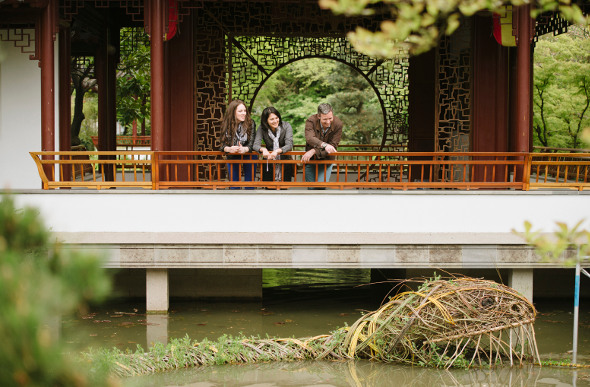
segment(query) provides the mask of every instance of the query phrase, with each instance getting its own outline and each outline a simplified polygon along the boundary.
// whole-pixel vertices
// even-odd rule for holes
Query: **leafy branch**
[[[355,49],[369,56],[381,58],[391,58],[396,56],[400,50],[407,50],[412,54],[419,54],[434,48],[442,35],[450,35],[458,28],[463,18],[471,16],[480,11],[497,11],[502,5],[509,4],[517,6],[530,4],[531,8],[531,13],[533,17],[544,12],[558,12],[564,19],[576,23],[587,23],[587,20],[578,6],[567,0],[510,0],[506,2],[499,0],[419,0],[415,1],[393,0],[319,0],[320,6],[325,9],[329,9],[336,14],[355,15],[370,15],[379,12],[389,13],[390,18],[382,22],[378,31],[370,31],[358,26],[355,31],[349,32],[348,37]]]
[[[513,230],[514,233],[523,237],[527,243],[533,246],[535,250],[545,261],[554,262],[563,260],[564,265],[572,266],[576,264],[578,260],[583,261],[587,261],[590,253],[590,231],[581,229],[583,219],[571,228],[566,224],[561,222],[556,222],[557,230],[552,234],[543,234],[539,231],[533,231],[531,222],[525,221],[524,226],[525,229],[523,233]],[[580,249],[574,256],[570,252],[571,249]]]

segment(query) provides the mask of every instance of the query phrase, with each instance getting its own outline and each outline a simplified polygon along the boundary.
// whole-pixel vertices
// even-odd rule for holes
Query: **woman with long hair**
[[[257,156],[244,155],[244,153],[252,152],[255,135],[255,124],[250,115],[244,102],[240,100],[232,100],[228,106],[224,115],[221,126],[220,151],[225,152],[227,160],[246,160],[257,159]],[[253,181],[256,174],[256,165],[251,163],[227,163],[228,179],[231,181],[240,181],[243,170],[244,177],[244,181]],[[239,187],[230,187],[230,189],[239,189]],[[245,189],[253,189],[253,187],[248,187]]]
[[[268,160],[289,159],[291,157],[284,154],[293,149],[293,133],[291,125],[287,122],[282,121],[281,116],[278,110],[272,106],[264,109],[261,115],[261,123],[257,129],[256,136],[254,141],[253,150],[262,153],[262,157]],[[267,164],[262,167],[262,181],[290,181],[293,176],[293,165],[289,164]],[[263,140],[265,145],[262,145]]]

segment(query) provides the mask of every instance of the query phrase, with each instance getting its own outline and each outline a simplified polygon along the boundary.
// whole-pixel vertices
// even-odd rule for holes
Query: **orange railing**
[[[151,136],[124,136],[120,135],[116,137],[116,147],[125,147],[129,148],[138,147],[151,147]],[[91,136],[91,139],[95,147],[98,149],[98,136]]]
[[[513,181],[510,177],[516,174],[518,167],[523,168],[526,161],[526,154],[472,153],[392,152],[339,152],[335,160],[315,161],[309,164],[317,168],[323,165],[333,164],[331,181],[305,182],[306,171],[299,158],[305,152],[288,152],[292,159],[275,161],[260,160],[243,162],[239,160],[225,160],[219,152],[156,152],[154,156],[154,172],[158,177],[154,188],[180,188],[185,187],[220,188],[229,186],[279,188],[302,187],[361,188],[395,188],[399,189],[428,188],[476,189],[481,188],[524,189],[523,181]],[[249,164],[256,165],[258,170],[263,168],[283,168],[290,164],[295,171],[293,181],[268,182],[264,181],[244,182],[231,182],[226,180],[224,172],[227,164],[234,164],[241,170]]]
[[[37,165],[44,189],[63,188],[72,188],[76,187],[96,189],[122,187],[153,188],[151,173],[153,151],[63,151],[61,152],[30,152]]]
[[[547,188],[562,188],[582,190],[590,187],[590,153],[529,153],[531,173],[531,179],[528,186],[532,189]]]
[[[228,164],[232,164],[241,171],[248,166],[242,160],[226,160],[222,152],[113,151],[109,152],[30,152],[36,162],[45,189],[82,187],[98,189],[114,187],[159,189],[172,188],[201,188],[218,189],[232,187],[277,188],[294,188],[321,187],[341,189],[506,189],[523,190],[543,188],[575,189],[582,190],[590,187],[589,164],[590,154],[564,154],[473,152],[338,152],[335,160],[313,161],[308,164],[316,168],[333,163],[332,176],[330,181],[305,182],[306,171],[300,160],[303,151],[289,152],[290,160],[269,161],[260,159],[246,162],[256,166],[258,173],[254,182],[232,182],[227,180],[226,173]],[[273,169],[279,168],[283,169],[290,165],[295,170],[293,181],[260,181],[261,168]]]

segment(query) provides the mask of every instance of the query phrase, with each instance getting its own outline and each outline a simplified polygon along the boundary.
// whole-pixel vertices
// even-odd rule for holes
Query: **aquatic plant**
[[[359,358],[445,368],[523,364],[528,361],[540,363],[533,326],[536,316],[536,309],[527,299],[509,287],[490,281],[471,278],[456,278],[452,280],[433,279],[424,282],[417,290],[400,293],[381,306],[378,310],[365,314],[353,324],[339,329],[330,334],[298,339],[294,338],[222,337],[215,341],[193,341],[188,337],[172,340],[168,345],[156,344],[147,353],[139,346],[136,351],[102,350],[88,354],[89,358],[101,367],[109,367],[118,375],[129,376],[194,366],[312,359],[343,360]]]

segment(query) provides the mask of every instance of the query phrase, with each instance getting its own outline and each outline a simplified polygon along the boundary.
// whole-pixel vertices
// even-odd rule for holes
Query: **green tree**
[[[354,47],[358,51],[373,57],[391,58],[396,56],[400,49],[405,49],[412,54],[418,54],[427,51],[436,46],[440,37],[445,34],[450,36],[457,28],[464,17],[470,16],[480,11],[494,11],[506,3],[516,5],[530,4],[533,16],[545,11],[558,11],[565,19],[576,22],[581,23],[586,21],[579,7],[567,1],[553,0],[510,0],[505,2],[497,0],[428,0],[412,1],[390,0],[319,0],[320,7],[331,9],[334,13],[352,15],[369,15],[377,12],[391,15],[389,19],[382,22],[378,31],[372,31],[359,27],[354,31],[348,33],[348,37]]]
[[[328,97],[328,101],[333,107],[337,115],[342,119],[345,124],[345,129],[343,132],[343,143],[370,144],[380,143],[383,133],[383,115],[382,108],[378,99],[377,95],[367,80],[354,69],[341,63],[337,63],[337,70],[328,75],[328,82],[334,86],[335,92]]]
[[[336,115],[344,121],[345,125],[342,143],[369,143],[378,142],[383,131],[383,114],[376,94],[370,85],[361,74],[351,67],[345,64],[334,60],[319,58],[309,58],[292,63],[280,69],[267,80],[256,97],[253,107],[253,114],[259,116],[264,108],[268,106],[275,106],[281,113],[283,120],[288,122],[294,127],[294,144],[305,144],[304,127],[306,119],[317,111],[317,106],[324,101],[332,104]]]
[[[76,363],[64,353],[64,347],[52,336],[47,324],[48,320],[71,312],[77,308],[83,308],[86,303],[106,296],[110,288],[110,283],[101,267],[99,259],[64,249],[58,244],[51,242],[51,236],[39,220],[37,212],[31,208],[17,209],[11,198],[3,197],[0,204],[0,386],[77,386],[114,384],[101,376],[91,381],[81,365]]]
[[[294,129],[294,144],[305,144],[304,130],[305,120],[317,110],[318,103],[325,102],[326,97],[334,92],[334,88],[327,81],[324,74],[334,71],[336,62],[323,59],[313,58],[294,62],[281,68],[268,79],[261,88],[255,100],[253,107],[253,114],[259,117],[265,107],[274,106],[281,114],[283,121],[289,122]]]
[[[97,81],[94,76],[94,62],[93,58],[85,58],[73,58],[71,65],[71,92],[74,96],[74,101],[72,114],[71,133],[71,146],[80,145],[82,142],[80,136],[83,121],[85,120],[86,116],[84,112],[84,102],[86,94],[96,88],[97,84]]]
[[[534,111],[533,126],[536,135],[534,139],[536,145],[567,148],[579,148],[583,146],[580,137],[583,129],[590,126],[590,34],[588,29],[577,26],[572,26],[569,33],[556,36],[544,36],[539,39],[535,48],[534,81]]]
[[[121,32],[121,46],[123,54],[118,68],[117,81],[117,121],[127,129],[135,122],[139,122],[141,126],[141,135],[146,135],[150,133],[150,127],[149,122],[151,106],[150,103],[151,83],[150,62],[150,51],[149,36],[138,29],[124,28]]]

